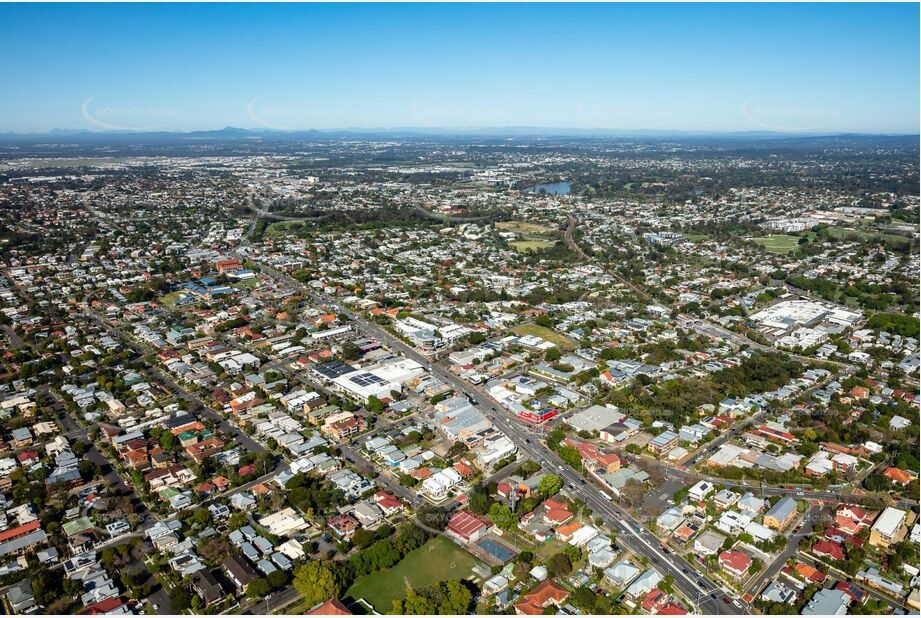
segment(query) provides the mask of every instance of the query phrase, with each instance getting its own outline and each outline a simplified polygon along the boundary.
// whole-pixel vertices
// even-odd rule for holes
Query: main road
[[[371,323],[342,305],[337,303],[337,311],[345,315],[365,334],[373,337],[409,358],[423,365],[435,376],[451,386],[456,392],[465,394],[494,424],[513,440],[520,450],[548,470],[552,470],[565,481],[569,493],[582,499],[607,526],[618,533],[618,543],[645,557],[664,576],[671,576],[675,585],[695,606],[698,613],[715,614],[730,614],[747,613],[745,607],[737,601],[728,602],[728,593],[711,581],[683,558],[662,547],[657,539],[628,513],[613,503],[607,494],[569,467],[552,451],[504,411],[481,387],[470,385],[375,324]],[[335,301],[317,294],[306,286],[272,267],[256,262],[255,267],[271,277],[285,281],[320,304],[332,305]]]

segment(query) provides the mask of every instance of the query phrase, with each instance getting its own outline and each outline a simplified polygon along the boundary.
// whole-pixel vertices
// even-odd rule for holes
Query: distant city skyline
[[[232,126],[259,130],[526,127],[639,131],[830,133],[917,133],[919,129],[919,6],[915,4],[432,4],[364,5],[342,4],[130,4],[0,4],[0,53],[6,61],[4,97],[0,97],[0,131],[45,132],[55,129],[105,131],[192,131]]]

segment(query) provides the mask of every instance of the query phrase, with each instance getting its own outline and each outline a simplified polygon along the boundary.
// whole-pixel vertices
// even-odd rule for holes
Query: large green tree
[[[295,572],[293,586],[304,598],[307,606],[312,606],[340,596],[343,588],[343,583],[336,573],[325,562],[313,561],[299,567]]]
[[[538,487],[538,493],[544,498],[548,498],[556,494],[562,489],[563,483],[562,479],[558,475],[548,474],[540,480]]]

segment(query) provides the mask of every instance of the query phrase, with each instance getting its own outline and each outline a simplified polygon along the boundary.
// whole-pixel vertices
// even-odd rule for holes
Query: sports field
[[[555,241],[538,239],[527,239],[529,240],[513,241],[509,243],[517,252],[537,251],[549,248],[554,246]]]
[[[514,232],[522,234],[536,234],[534,235],[547,234],[553,232],[553,228],[540,224],[524,221],[502,221],[495,224],[496,228],[501,230]]]
[[[798,245],[799,237],[790,235],[778,234],[753,239],[756,243],[760,245],[768,252],[776,254],[784,254],[789,253]]]
[[[363,598],[372,605],[378,613],[389,613],[393,599],[404,599],[407,586],[416,589],[442,581],[467,578],[471,576],[473,567],[479,562],[476,558],[443,536],[438,536],[407,555],[403,560],[394,567],[361,577],[346,591],[346,596],[356,600]]]

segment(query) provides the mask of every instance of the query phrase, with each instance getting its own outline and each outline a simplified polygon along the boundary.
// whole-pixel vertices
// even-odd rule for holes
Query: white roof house
[[[573,533],[571,538],[568,543],[575,546],[582,546],[586,544],[598,535],[599,531],[595,528],[586,524]]]
[[[281,536],[290,535],[298,531],[308,528],[310,525],[305,519],[296,513],[293,508],[289,507],[282,510],[264,517],[259,520],[260,525],[268,530],[271,534]]]
[[[713,492],[715,488],[714,484],[704,480],[698,482],[688,490],[688,495],[695,500],[703,500],[708,495]]]
[[[879,516],[872,526],[871,530],[875,531],[880,534],[886,537],[891,537],[895,535],[904,522],[907,515],[906,511],[891,507],[887,507]]]

